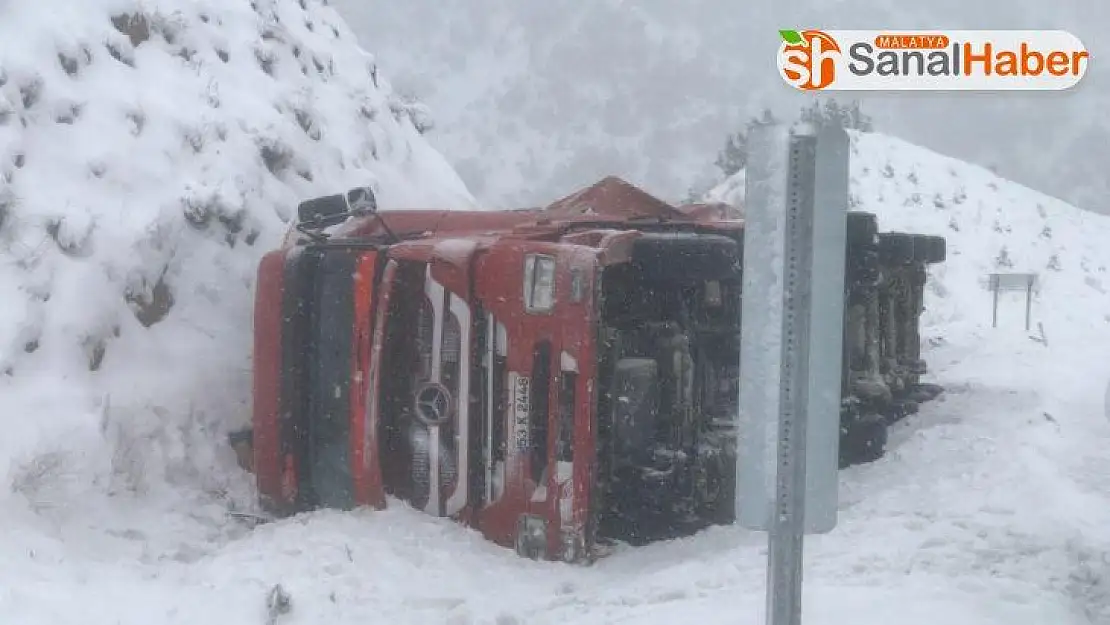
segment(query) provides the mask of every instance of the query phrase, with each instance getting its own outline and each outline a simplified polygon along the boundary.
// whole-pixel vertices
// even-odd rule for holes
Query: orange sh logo
[[[778,55],[778,63],[780,74],[787,83],[796,88],[807,91],[824,89],[834,82],[836,75],[836,58],[842,53],[837,41],[822,30],[780,30],[781,43]]]

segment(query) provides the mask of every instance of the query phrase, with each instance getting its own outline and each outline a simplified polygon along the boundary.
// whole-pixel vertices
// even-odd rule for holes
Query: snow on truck
[[[369,188],[310,200],[299,207],[295,236],[260,261],[256,298],[252,429],[242,442],[264,506],[279,517],[318,508],[384,507],[391,496],[432,515],[453,518],[526,557],[586,561],[614,540],[639,544],[732,521],[744,225],[710,206],[674,207],[617,178],[608,178],[541,209],[471,212],[379,211]],[[942,237],[878,232],[875,215],[849,212],[841,447],[843,465],[874,460],[883,453],[887,424],[941,391],[919,380],[924,371],[918,329],[927,264],[944,261],[946,243]]]

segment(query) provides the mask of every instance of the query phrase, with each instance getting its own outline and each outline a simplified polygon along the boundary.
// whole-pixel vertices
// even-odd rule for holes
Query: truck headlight
[[[554,308],[555,300],[555,272],[556,266],[555,257],[537,254],[527,254],[525,258],[523,285],[524,303],[527,312],[549,312]]]

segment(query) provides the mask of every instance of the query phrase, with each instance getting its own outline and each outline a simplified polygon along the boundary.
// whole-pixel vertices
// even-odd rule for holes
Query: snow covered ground
[[[13,564],[0,582],[0,623],[114,622],[129,610],[115,593],[129,593],[125,571],[117,562],[152,561],[167,554],[187,560],[213,540],[234,531],[226,516],[228,506],[250,509],[250,480],[239,472],[224,442],[227,431],[248,420],[252,285],[258,257],[278,243],[299,200],[360,185],[373,186],[383,207],[471,207],[474,201],[454,172],[420,135],[425,111],[396,96],[339,16],[319,0],[141,0],[44,1],[0,4],[0,415],[5,428],[0,440],[0,557]],[[100,606],[82,605],[64,579],[96,581],[88,590]]]
[[[222,444],[223,433],[246,417],[251,275],[258,256],[277,241],[298,198],[373,182],[386,206],[469,206],[472,200],[455,175],[418,135],[419,111],[395,99],[335,13],[314,0],[220,1],[143,1],[148,28],[110,20],[139,6],[126,0],[0,4],[0,384],[0,625],[244,624],[264,623],[264,594],[279,582],[293,597],[288,624],[758,623],[763,603],[764,536],[733,528],[717,528],[686,540],[619,552],[590,568],[523,561],[461,528],[395,505],[383,513],[319,513],[254,528],[226,514],[229,506],[249,506],[250,485]],[[859,135],[853,173],[857,207],[880,213],[882,226],[948,236],[950,260],[934,270],[927,302],[926,357],[947,394],[893,430],[890,454],[880,462],[843,471],[840,527],[808,541],[806,624],[1110,624],[1110,426],[1104,414],[1103,392],[1110,377],[1110,301],[1105,288],[1110,219],[1083,212],[972,167],[882,135]],[[987,272],[1036,271],[1041,277],[1032,333],[1022,329],[1023,303],[1009,296],[1002,303],[999,328],[992,330]],[[735,200],[726,185],[714,195]]]

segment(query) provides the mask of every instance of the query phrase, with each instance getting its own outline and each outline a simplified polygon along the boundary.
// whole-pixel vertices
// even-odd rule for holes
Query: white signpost
[[[745,201],[744,265],[740,370],[741,378],[737,478],[737,520],[744,527],[768,532],[767,625],[800,625],[804,534],[829,532],[836,526],[846,233],[848,198],[849,138],[843,129],[831,128],[816,132],[810,125],[778,125],[749,127]]]
[[[999,292],[1024,291],[1026,296],[1025,307],[1025,331],[1030,329],[1033,293],[1037,283],[1037,274],[1027,273],[990,273],[989,278],[989,288],[992,293],[992,327],[998,327],[998,316]]]

